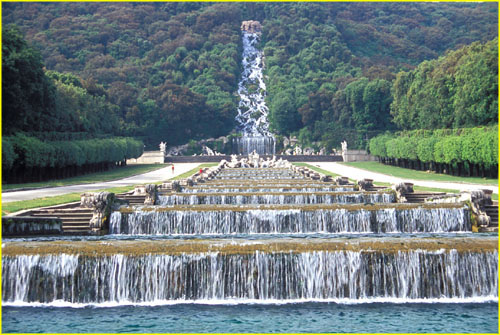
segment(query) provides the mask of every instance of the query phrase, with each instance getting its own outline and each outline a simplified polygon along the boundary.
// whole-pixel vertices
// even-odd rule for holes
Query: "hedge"
[[[130,138],[123,138],[119,137],[102,139],[96,139],[69,141],[44,141],[21,133],[14,136],[2,137],[2,168],[4,174],[21,175],[26,179],[26,171],[30,172],[39,169],[39,170],[72,168],[87,167],[92,171],[94,166],[106,164],[110,165],[122,162],[131,158],[136,158],[142,155],[144,144],[140,141]],[[87,171],[80,171],[83,173],[89,172]]]
[[[479,174],[497,175],[496,168],[498,164],[498,125],[487,127],[465,128],[456,129],[418,130],[401,132],[393,134],[387,133],[372,138],[369,143],[369,152],[384,161],[400,165],[415,165],[419,167],[445,169],[452,170],[458,170],[458,174],[470,175]],[[473,173],[472,169],[478,170]]]

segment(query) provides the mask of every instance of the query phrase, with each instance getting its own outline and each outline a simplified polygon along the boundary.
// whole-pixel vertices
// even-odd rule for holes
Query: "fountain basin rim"
[[[364,195],[387,194],[395,194],[395,192],[390,190],[381,190],[379,191],[327,191],[305,192],[285,192],[287,191],[279,192],[274,191],[264,192],[212,192],[184,193],[180,192],[166,193],[161,193],[160,196],[178,196],[185,197],[196,196],[200,197],[217,196],[264,196],[268,195],[273,196],[293,196],[330,195],[334,196],[351,195]]]
[[[331,239],[300,240],[286,238],[274,240],[240,240],[236,241],[231,239],[213,240],[124,240],[88,241],[60,241],[44,242],[38,241],[24,242],[4,242],[2,250],[2,257],[14,257],[20,255],[57,255],[64,254],[96,257],[120,254],[135,256],[156,254],[161,255],[202,254],[221,254],[225,255],[238,254],[271,253],[341,252],[382,253],[389,254],[401,252],[429,252],[440,253],[454,251],[461,253],[479,253],[498,252],[498,238],[492,237],[478,239],[464,238],[413,238],[409,240],[388,237],[381,239],[367,238],[349,239],[345,238]]]
[[[292,210],[304,212],[306,211],[329,210],[338,210],[357,211],[361,210],[370,211],[374,211],[388,209],[404,210],[413,209],[468,209],[467,205],[463,203],[378,203],[376,204],[293,204],[278,205],[274,204],[270,205],[263,204],[255,205],[203,205],[185,205],[163,206],[122,207],[118,210],[123,214],[128,214],[133,213],[139,210],[144,212],[188,211],[202,212],[213,211],[230,211],[235,212],[258,211],[267,211],[274,210],[281,211]]]

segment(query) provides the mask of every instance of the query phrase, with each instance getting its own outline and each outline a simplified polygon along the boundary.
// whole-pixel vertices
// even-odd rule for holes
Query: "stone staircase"
[[[486,229],[486,231],[498,231],[498,202],[494,200],[493,205],[487,205],[484,207],[486,214],[490,217],[491,221],[489,226],[485,228],[482,230]]]
[[[122,194],[118,194],[117,193],[116,198],[120,200],[128,201],[129,205],[132,206],[140,205],[144,205],[146,195],[134,195],[130,193],[124,193]]]
[[[431,197],[439,196],[441,195],[445,195],[445,193],[433,192],[416,192],[412,193],[408,193],[404,195],[409,203],[424,203],[426,198]]]
[[[75,207],[76,208],[44,209],[34,210],[30,212],[30,216],[37,217],[52,217],[61,219],[62,222],[63,234],[68,235],[85,235],[89,234],[89,223],[92,217],[92,211],[91,209]]]

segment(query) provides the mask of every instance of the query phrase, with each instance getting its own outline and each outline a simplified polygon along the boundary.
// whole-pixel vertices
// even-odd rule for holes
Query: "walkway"
[[[72,193],[82,193],[101,189],[136,185],[141,184],[153,183],[166,180],[172,178],[188,171],[198,166],[200,163],[184,163],[175,165],[174,173],[172,173],[171,165],[164,168],[146,173],[114,181],[66,186],[54,187],[2,193],[2,203],[29,200],[45,197],[55,196]]]
[[[175,171],[173,174],[170,166],[158,170],[135,176],[113,181],[90,184],[74,185],[13,192],[2,193],[2,203],[28,200],[45,197],[61,195],[71,193],[82,193],[95,190],[115,187],[130,186],[141,184],[153,183],[166,180],[186,172],[198,166],[200,163],[179,163],[175,165]],[[325,170],[356,180],[367,178],[380,182],[384,182],[394,184],[402,182],[410,182],[416,185],[425,187],[446,189],[463,190],[489,189],[498,195],[498,186],[474,184],[444,182],[404,179],[360,169],[333,162],[309,162],[308,164],[319,167]]]
[[[419,186],[444,189],[452,189],[462,191],[470,190],[487,189],[491,190],[498,195],[498,186],[485,185],[479,184],[458,183],[448,182],[442,182],[422,180],[405,179],[379,173],[372,172],[365,170],[333,162],[312,162],[307,164],[309,164],[342,176],[345,176],[351,179],[360,180],[365,178],[372,179],[376,182],[384,182],[394,184],[402,182],[409,182]]]

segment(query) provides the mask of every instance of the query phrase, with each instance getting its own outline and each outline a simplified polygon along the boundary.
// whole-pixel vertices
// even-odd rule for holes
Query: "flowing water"
[[[466,204],[396,204],[392,191],[360,192],[355,185],[338,186],[333,183],[314,180],[292,169],[252,168],[231,169],[225,167],[211,180],[181,189],[178,193],[160,194],[157,206],[126,207],[112,213],[110,219],[110,236],[40,237],[2,240],[2,332],[90,333],[187,332],[339,332],[498,333],[498,238],[496,234],[471,234],[470,212]],[[259,48],[260,34],[243,31],[242,75],[238,90],[240,101],[236,120],[242,136],[233,142],[234,153],[275,154],[275,141],[269,127],[263,71],[263,55]]]
[[[211,234],[300,233],[320,232],[325,233],[342,233],[353,232],[372,233],[452,232],[471,231],[468,210],[461,207],[455,208],[423,208],[399,209],[394,208],[376,209],[358,209],[357,205],[352,211],[348,207],[336,209],[320,208],[316,210],[290,209],[246,209],[241,207],[237,210],[232,209],[192,210],[177,210],[170,208],[157,208],[145,211],[139,209],[133,212],[127,213],[114,212],[111,217],[110,228],[110,233],[115,234],[147,235],[190,234]]]
[[[238,92],[240,99],[237,116],[236,115],[237,128],[242,134],[242,138],[236,138],[233,143],[233,152],[237,154],[247,155],[255,150],[259,154],[275,154],[275,142],[274,137],[269,130],[268,113],[268,108],[265,103],[266,89],[263,76],[263,53],[258,49],[258,45],[260,38],[260,33],[253,33],[242,31],[242,38],[243,46],[242,63],[243,71],[238,87]]]
[[[223,305],[201,304],[183,304],[152,306],[111,306],[107,308],[84,307],[80,308],[48,307],[39,308],[29,307],[3,307],[2,329],[6,333],[24,331],[30,333],[182,333],[315,333],[323,332],[340,333],[498,333],[498,303],[372,303],[350,304],[304,302],[295,304],[227,304]]]
[[[391,203],[395,201],[395,195],[392,193],[362,193],[358,192],[354,193],[340,192],[335,193],[331,192],[299,193],[282,192],[262,194],[240,193],[233,192],[223,193],[187,194],[174,194],[159,196],[158,205],[166,206],[181,205],[195,205],[208,204],[214,205],[229,204],[233,205],[254,204],[313,204],[322,203],[326,204],[341,203]]]
[[[202,184],[182,188],[180,192],[160,195],[156,206],[127,207],[111,214],[109,236],[38,237],[4,240],[2,246],[2,332],[374,332],[483,332],[496,332],[498,328],[498,237],[494,234],[471,234],[470,210],[463,204],[396,204],[393,192],[386,190],[373,192],[357,191],[354,185],[337,186],[332,183],[315,181],[289,169],[233,169],[225,168],[213,179]]]
[[[172,255],[156,254],[134,255],[116,254],[103,256],[71,255],[65,254],[8,256],[3,259],[2,270],[3,275],[2,296],[3,305],[17,305],[31,302],[40,303],[95,304],[117,303],[123,305],[138,303],[149,304],[160,304],[167,301],[198,301],[222,303],[226,300],[249,301],[264,303],[278,300],[283,302],[320,301],[347,302],[372,301],[406,302],[428,300],[441,301],[495,301],[498,291],[498,255],[497,251],[485,252],[461,252],[453,249],[428,252],[423,250],[399,251],[322,251],[277,253],[255,252],[224,254],[219,252]],[[43,285],[32,285],[40,278],[44,278]]]

